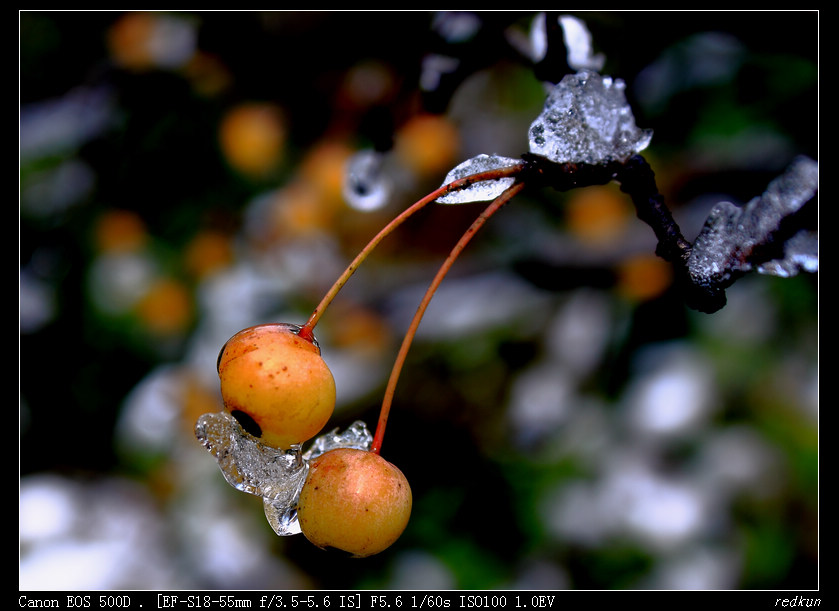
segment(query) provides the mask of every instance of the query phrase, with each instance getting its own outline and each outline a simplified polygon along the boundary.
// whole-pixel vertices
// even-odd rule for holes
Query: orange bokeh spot
[[[221,232],[208,230],[200,233],[188,244],[184,256],[184,264],[189,273],[198,278],[202,278],[230,264],[233,258],[233,250],[229,236]]]
[[[331,225],[334,218],[334,209],[316,186],[307,181],[297,180],[287,185],[274,196],[271,209],[271,226],[275,228],[273,233],[275,237],[285,235],[298,235],[328,229]]]
[[[141,12],[123,15],[111,26],[107,33],[107,43],[112,59],[121,67],[133,70],[144,70],[152,68],[155,62],[150,44],[156,28],[157,18],[154,14]]]
[[[360,307],[343,305],[335,318],[338,322],[330,329],[330,340],[335,346],[354,349],[374,354],[380,354],[390,347],[392,340],[391,329],[384,319],[376,312]]]
[[[152,285],[147,292],[140,300],[137,306],[137,315],[143,323],[151,332],[162,335],[171,335],[183,332],[192,321],[193,311],[192,298],[186,286],[172,278],[161,278]]]
[[[425,114],[413,117],[399,129],[395,136],[395,151],[404,164],[420,174],[425,176],[437,173],[447,173],[453,166],[457,156],[460,142],[458,130],[450,121],[443,117],[436,115]]]
[[[328,202],[339,203],[343,201],[343,187],[345,176],[345,166],[353,151],[348,145],[339,141],[327,140],[317,144],[308,151],[301,163],[298,172],[301,179],[317,187]]]
[[[634,301],[646,301],[658,297],[672,284],[673,272],[671,264],[652,254],[643,254],[628,259],[620,263],[617,268],[618,281],[617,286],[618,293],[624,297]]]
[[[566,205],[566,221],[571,232],[580,239],[593,244],[603,244],[612,241],[623,233],[634,214],[634,209],[625,195],[621,193],[613,186],[594,186],[576,190],[569,198]]]
[[[221,120],[219,137],[222,153],[233,168],[243,174],[255,178],[264,178],[279,166],[282,160],[285,148],[286,130],[284,118],[280,109],[273,104],[252,102],[240,105],[230,110]]]
[[[95,242],[98,249],[103,252],[113,253],[118,252],[131,252],[139,250],[148,242],[147,226],[136,212],[124,210],[111,210],[104,213],[97,222],[95,229]]]
[[[210,389],[203,384],[195,373],[185,370],[180,376],[181,388],[181,420],[184,434],[189,438],[193,438],[195,423],[202,414],[218,412],[224,408],[221,397],[216,388]]]
[[[217,57],[206,53],[196,52],[190,60],[184,65],[183,72],[192,85],[195,91],[202,95],[210,97],[217,95],[227,90],[231,85],[233,78],[228,69]]]

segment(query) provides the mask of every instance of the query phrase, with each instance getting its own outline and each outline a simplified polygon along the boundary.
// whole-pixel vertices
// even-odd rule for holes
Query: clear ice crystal
[[[449,193],[437,199],[437,202],[445,204],[459,204],[493,200],[513,184],[516,178],[510,177],[478,182],[471,185],[467,188]],[[458,165],[449,172],[442,184],[442,186],[475,173],[498,169],[522,164],[521,160],[495,155],[481,154]]]
[[[287,450],[280,450],[266,445],[245,431],[228,411],[201,415],[195,426],[195,436],[215,458],[226,481],[237,490],[263,498],[264,509],[267,520],[276,533],[282,536],[298,534],[300,530],[295,513],[299,496],[307,475],[310,461],[328,451],[339,448],[353,448],[367,450],[372,446],[372,436],[362,421],[356,421],[342,433],[337,428],[313,440],[311,447],[304,453],[299,445]]]
[[[369,450],[372,444],[373,437],[365,425],[362,421],[356,421],[342,433],[336,428],[331,431],[316,438],[307,452],[303,454],[304,461],[308,462],[331,450],[341,448],[350,448],[364,450]]]
[[[636,127],[634,116],[625,96],[625,83],[621,80],[584,70],[566,76],[550,90],[542,113],[530,126],[529,134],[530,152],[547,158],[557,163],[584,163],[596,165],[613,161],[622,162],[646,148],[652,139],[652,131]]]
[[[240,491],[282,502],[296,498],[298,488],[305,479],[307,467],[299,447],[284,451],[266,445],[243,430],[233,416],[226,412],[203,414],[196,423],[195,436],[216,459],[225,478],[229,484]]]

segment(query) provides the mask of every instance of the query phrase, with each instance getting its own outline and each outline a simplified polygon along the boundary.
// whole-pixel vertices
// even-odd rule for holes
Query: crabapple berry
[[[412,495],[407,479],[399,469],[376,453],[360,449],[340,448],[326,452],[311,461],[309,473],[300,493],[298,507],[298,521],[305,537],[318,547],[339,549],[358,557],[365,557],[381,552],[395,542],[405,529],[411,513]]]
[[[266,324],[248,328],[238,332],[226,342],[219,355],[218,369],[224,406],[239,422],[244,429],[272,447],[287,449],[311,438],[321,430],[333,413],[336,397],[335,382],[330,370],[322,358],[317,344],[297,334],[299,327],[288,324]]]

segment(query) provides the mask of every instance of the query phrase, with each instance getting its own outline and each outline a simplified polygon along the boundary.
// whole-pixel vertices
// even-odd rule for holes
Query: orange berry
[[[375,453],[358,449],[343,448],[329,451],[314,459],[310,464],[310,470],[299,497],[298,518],[301,529],[306,538],[318,547],[339,549],[358,557],[366,557],[380,552],[392,545],[401,535],[409,521],[412,505],[412,492],[407,480],[399,469]]]
[[[334,379],[316,344],[298,336],[296,326],[285,324],[266,324],[245,329],[234,335],[223,347],[219,356],[218,367],[222,397],[225,407],[242,425],[244,429],[272,447],[288,449],[293,445],[303,443],[317,434],[328,421],[334,410],[336,395]]]

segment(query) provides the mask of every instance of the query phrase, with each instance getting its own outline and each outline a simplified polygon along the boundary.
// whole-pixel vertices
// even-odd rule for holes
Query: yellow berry
[[[246,430],[272,447],[287,449],[296,444],[302,443],[316,435],[328,421],[334,410],[336,395],[334,379],[316,344],[298,335],[296,326],[284,324],[267,324],[244,329],[233,336],[223,347],[218,359],[218,371],[224,405]]]
[[[359,449],[343,448],[329,451],[310,462],[310,470],[299,497],[298,518],[301,529],[306,538],[318,547],[339,549],[359,558],[382,552],[398,539],[407,525],[412,508],[412,493],[406,478],[398,468],[375,453]]]

